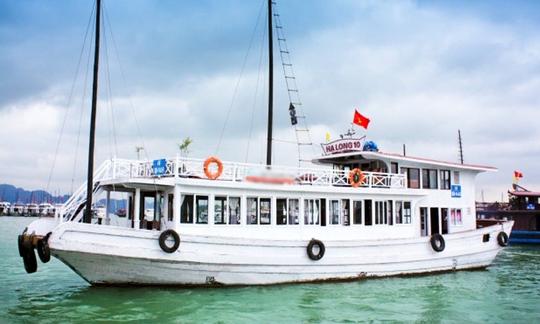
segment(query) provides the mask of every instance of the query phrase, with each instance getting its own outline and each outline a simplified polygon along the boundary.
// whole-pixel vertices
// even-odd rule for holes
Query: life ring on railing
[[[307,250],[308,257],[312,260],[317,261],[319,260],[324,256],[325,252],[325,246],[323,242],[319,240],[313,239],[308,243]],[[316,254],[314,250],[315,245],[318,249],[318,251]]]
[[[207,158],[204,163],[204,172],[208,179],[214,180],[216,179],[222,174],[223,170],[223,164],[219,158],[212,156],[208,158]],[[211,172],[209,168],[210,164],[216,164],[217,166],[217,171],[215,172]]]
[[[508,245],[509,241],[508,235],[504,232],[500,232],[497,236],[497,241],[500,246],[504,247]]]
[[[178,248],[180,244],[180,239],[179,234],[175,231],[171,229],[169,229],[162,232],[159,237],[159,244],[162,250],[167,253],[171,253],[175,252]],[[174,242],[172,246],[168,245],[166,241],[170,238],[172,238]]]
[[[349,172],[349,181],[352,187],[357,187],[364,183],[365,177],[365,176],[362,171],[358,168],[355,168]]]
[[[438,233],[436,233],[432,235],[430,239],[431,246],[435,252],[442,252],[445,248],[445,241],[442,235]]]

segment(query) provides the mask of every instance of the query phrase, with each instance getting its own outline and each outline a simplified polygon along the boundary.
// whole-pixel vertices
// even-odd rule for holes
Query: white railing
[[[338,186],[350,186],[349,177],[349,171],[337,170],[326,168],[301,168],[277,166],[266,167],[266,165],[228,162],[223,162],[223,171],[218,180],[225,181],[252,181],[256,179],[273,179],[277,181],[292,182],[303,185]],[[149,178],[172,177],[208,179],[203,170],[204,160],[188,158],[166,159],[166,167],[162,174],[157,175],[154,171],[152,162],[143,162],[135,160],[126,160],[116,159],[112,160],[112,169],[111,173],[115,179],[128,178]],[[406,176],[402,174],[396,174],[376,172],[363,172],[364,180],[359,187],[380,188],[406,188]]]
[[[292,183],[303,185],[330,186],[350,186],[349,177],[349,171],[337,170],[326,168],[301,168],[277,166],[268,167],[265,165],[228,162],[223,162],[223,171],[217,181],[224,181],[245,182],[261,180],[261,182]],[[134,178],[145,178],[154,179],[164,177],[191,178],[207,179],[204,170],[204,160],[200,159],[182,158],[177,157],[173,159],[166,159],[165,167],[162,174],[157,175],[153,167],[153,163],[146,161],[119,159],[106,160],[94,173],[94,187],[97,182],[108,180],[118,180]],[[376,172],[363,172],[364,180],[358,187],[379,188],[406,188],[406,176],[402,174],[396,174]],[[79,209],[86,200],[86,181],[73,194],[60,209],[56,210],[56,216],[59,220],[79,222],[82,217],[84,211]]]
[[[62,220],[67,221],[71,220],[75,221],[79,221],[83,214],[83,212],[79,212],[79,214],[75,215],[80,206],[86,201],[87,184],[86,180],[70,197],[63,205],[62,208],[56,210],[56,215],[54,216]],[[110,172],[114,169],[110,167],[113,163],[113,160],[106,160],[94,173],[94,184],[105,179],[109,179],[114,178],[112,173]]]

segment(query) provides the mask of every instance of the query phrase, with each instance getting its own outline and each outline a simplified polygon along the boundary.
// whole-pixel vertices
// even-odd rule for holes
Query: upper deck
[[[277,166],[269,166],[258,164],[241,163],[222,161],[223,170],[219,177],[212,181],[221,182],[246,183],[261,183],[291,185],[326,186],[334,186],[351,187],[349,170],[343,170],[328,168],[312,168]],[[210,180],[204,171],[205,160],[190,158],[178,157],[174,158],[148,161],[113,159],[108,162],[109,166],[102,179],[116,182],[126,181],[149,180],[153,182],[160,179],[205,179]],[[384,188],[401,189],[406,188],[406,174],[382,172],[363,171],[364,179],[357,187],[372,188]],[[210,165],[209,167],[213,173],[217,169],[215,165]]]

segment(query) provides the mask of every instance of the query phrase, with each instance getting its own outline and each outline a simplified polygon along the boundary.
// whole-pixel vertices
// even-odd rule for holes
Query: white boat
[[[11,207],[11,203],[7,202],[0,202],[0,215],[9,215],[10,213]]]
[[[16,203],[12,205],[11,209],[11,213],[12,215],[21,216],[25,215],[25,205],[21,203]]]
[[[54,216],[55,212],[55,208],[52,204],[48,203],[40,203],[38,207],[38,215],[41,216]]]
[[[39,216],[40,213],[38,204],[34,203],[27,203],[24,210],[24,214],[27,216]]]
[[[27,272],[35,272],[37,267],[34,248],[45,263],[53,254],[92,285],[257,285],[334,280],[350,280],[372,277],[419,274],[488,267],[507,242],[513,221],[477,224],[475,206],[475,177],[481,172],[497,170],[491,167],[439,161],[381,152],[359,138],[350,136],[324,145],[323,155],[312,160],[318,167],[285,167],[220,161],[217,157],[202,159],[178,157],[148,161],[117,159],[107,160],[89,177],[90,181],[79,188],[56,214],[54,219],[40,219],[32,223],[19,238],[19,247]],[[91,197],[106,196],[106,210],[112,194],[127,194],[126,215],[122,226],[110,221],[111,211],[105,210],[106,221],[99,224],[85,211],[87,201],[96,201]]]

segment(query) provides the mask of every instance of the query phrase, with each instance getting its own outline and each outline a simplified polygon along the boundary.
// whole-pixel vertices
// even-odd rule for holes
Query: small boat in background
[[[510,236],[510,244],[540,244],[540,192],[531,191],[517,184],[513,184],[512,189],[508,191],[509,199],[509,203],[477,203],[478,215],[480,219],[510,220],[514,220],[514,226]]]
[[[11,214],[10,213],[11,208],[11,204],[8,202],[0,202],[0,216],[7,215]]]

